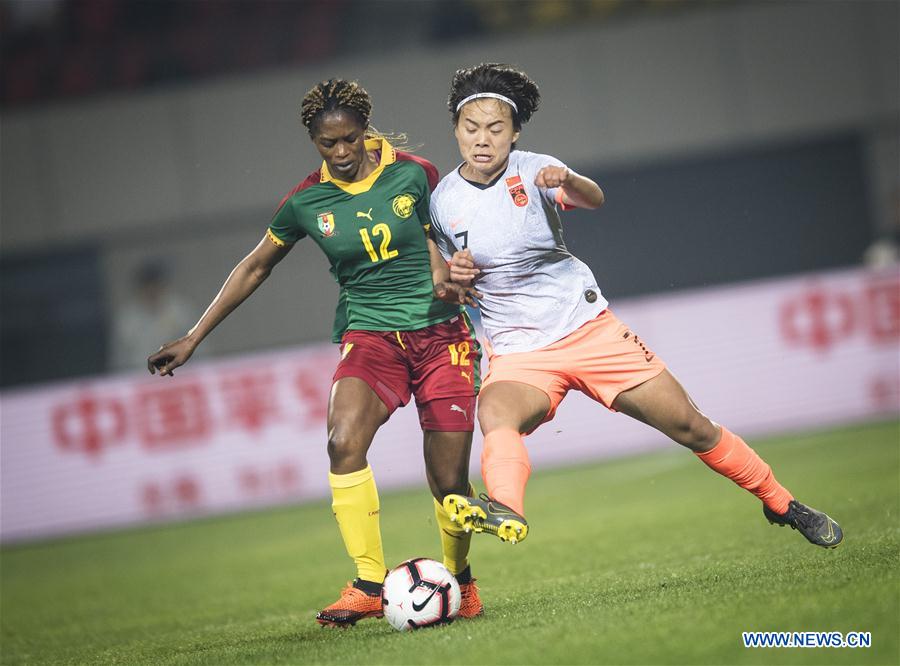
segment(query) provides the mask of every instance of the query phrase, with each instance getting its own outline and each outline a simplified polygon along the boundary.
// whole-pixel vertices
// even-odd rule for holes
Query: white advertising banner
[[[323,344],[214,362],[188,364],[171,379],[139,375],[89,379],[3,393],[0,397],[0,539],[10,541],[328,497],[325,415],[332,373],[338,358],[336,345]],[[746,437],[898,415],[900,411],[900,268],[881,271],[847,270],[612,302],[611,309],[667,364],[706,414]],[[572,392],[551,421],[527,439],[534,468],[538,469],[675,445],[651,429]],[[417,411],[409,406],[398,411],[377,435],[369,455],[380,489],[425,483]],[[472,458],[473,479],[477,479],[481,437],[476,433]]]

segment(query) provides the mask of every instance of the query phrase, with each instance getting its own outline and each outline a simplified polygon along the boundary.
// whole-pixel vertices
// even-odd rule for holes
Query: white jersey
[[[480,273],[475,286],[483,295],[479,303],[484,329],[494,353],[501,354],[536,350],[561,339],[608,307],[588,266],[572,255],[564,244],[556,199],[557,189],[540,189],[533,183],[536,175],[543,166],[566,166],[551,156],[512,150],[506,171],[491,185],[476,185],[461,177],[458,168],[443,178],[432,195],[430,213],[437,246],[448,260],[456,250],[468,248]]]

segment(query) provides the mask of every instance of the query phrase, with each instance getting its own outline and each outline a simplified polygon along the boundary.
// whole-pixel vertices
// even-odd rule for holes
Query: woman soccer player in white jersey
[[[477,532],[486,531],[510,542],[522,541],[529,532],[523,513],[525,488],[531,468],[523,437],[551,418],[568,390],[577,389],[612,410],[624,413],[653,427],[695,453],[708,466],[760,498],[768,521],[797,529],[813,544],[833,548],[842,541],[842,530],[829,516],[800,503],[776,480],[769,466],[739,437],[703,414],[657,355],[610,311],[590,269],[568,251],[563,241],[558,211],[575,207],[595,209],[605,201],[597,183],[572,171],[554,157],[514,149],[522,128],[537,109],[540,98],[537,86],[525,73],[507,65],[483,64],[454,73],[448,105],[463,163],[440,182],[431,199],[432,226],[438,246],[451,263],[451,279],[468,287],[475,287],[488,344],[490,367],[479,397],[478,418],[484,437],[482,472],[488,494],[476,498],[449,494],[443,504],[452,519]]]

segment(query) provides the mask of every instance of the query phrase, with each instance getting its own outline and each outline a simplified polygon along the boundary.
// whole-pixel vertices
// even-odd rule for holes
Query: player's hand
[[[174,376],[174,370],[184,364],[192,355],[196,345],[185,336],[162,346],[157,352],[149,356],[147,362],[147,366],[150,374],[155,374],[159,371],[160,376]]]
[[[534,182],[536,186],[543,189],[561,187],[568,181],[571,174],[570,170],[566,167],[554,166],[544,166],[537,174]]]
[[[473,288],[467,288],[460,284],[445,281],[435,284],[434,289],[435,296],[440,300],[453,304],[468,305],[472,307],[478,307],[477,299],[482,297],[482,294]]]
[[[456,251],[451,258],[450,267],[450,277],[453,282],[467,287],[471,287],[474,280],[480,272],[475,266],[473,257],[470,250],[466,249],[461,251]]]

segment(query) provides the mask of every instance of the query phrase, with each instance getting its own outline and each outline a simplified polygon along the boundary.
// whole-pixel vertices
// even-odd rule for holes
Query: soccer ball
[[[383,585],[383,597],[384,615],[389,624],[398,631],[403,631],[452,622],[459,611],[461,600],[460,586],[454,576],[441,563],[425,558],[417,558],[405,561],[388,573]]]

